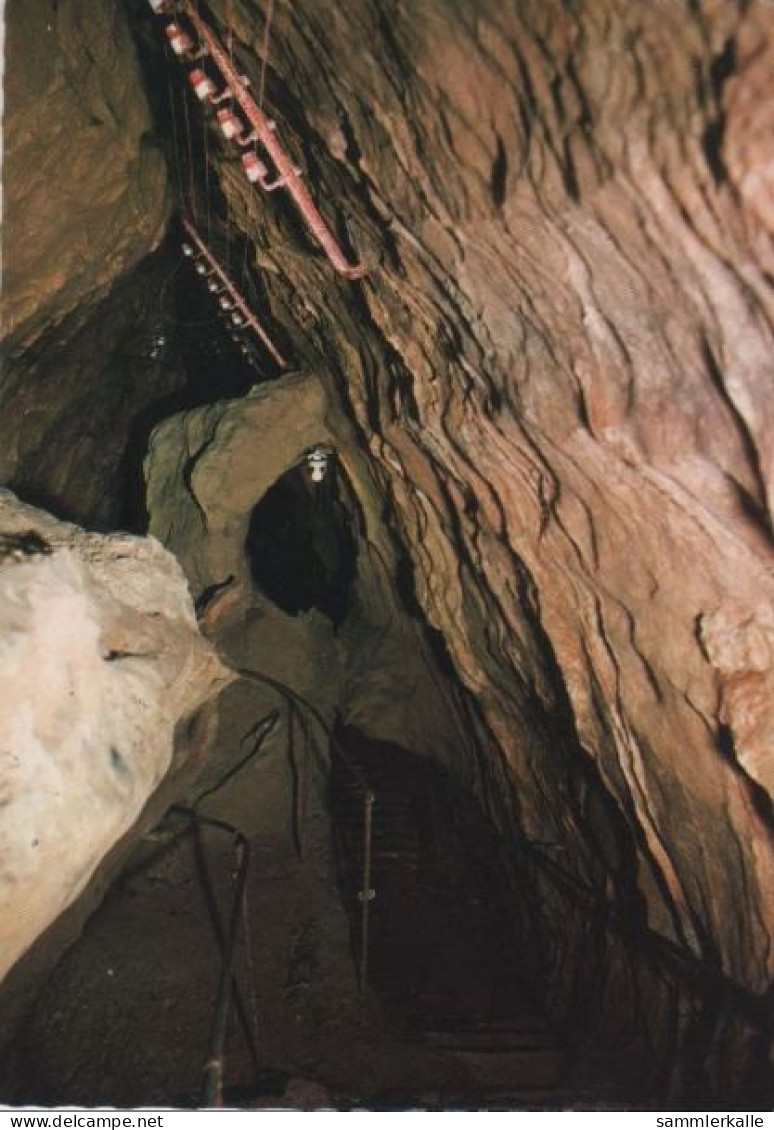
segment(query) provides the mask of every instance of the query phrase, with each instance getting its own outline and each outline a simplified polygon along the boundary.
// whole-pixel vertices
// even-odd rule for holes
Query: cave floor
[[[558,1088],[561,1064],[557,1047],[537,1014],[529,985],[493,937],[474,892],[444,891],[432,869],[409,858],[378,869],[379,892],[372,908],[370,984],[363,1003],[358,998],[351,925],[342,905],[333,856],[323,845],[300,861],[294,854],[270,852],[255,842],[236,972],[245,1005],[256,1035],[258,1065],[254,1064],[236,1018],[232,1017],[226,1066],[227,1103],[254,1107],[403,1109],[504,1109],[566,1105],[568,1096]],[[134,870],[127,873],[51,977],[19,1048],[9,1098],[13,1103],[198,1106],[219,971],[219,958],[190,836],[170,846],[146,842]],[[233,860],[229,838],[208,832],[204,841],[214,890],[229,893]]]

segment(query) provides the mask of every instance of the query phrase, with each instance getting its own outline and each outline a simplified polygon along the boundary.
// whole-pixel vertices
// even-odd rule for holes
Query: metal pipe
[[[278,173],[307,222],[310,230],[323,248],[335,269],[348,279],[356,280],[368,273],[368,268],[362,264],[349,262],[301,179],[298,171],[275,134],[273,126],[246,90],[244,81],[233,65],[228,55],[190,0],[183,0],[183,9],[202,42],[207,48],[224,81],[246,116],[261,143],[273,161]]]
[[[277,362],[283,368],[287,367],[287,362],[271,340],[250,308],[230,280],[215,258],[213,254],[198,234],[192,222],[183,216],[182,223],[187,235],[206,260],[222,285],[222,289],[226,291],[242,314],[247,325],[254,331]]]
[[[322,715],[312,702],[296,691],[287,684],[264,673],[241,667],[233,668],[240,677],[271,687],[287,699],[292,701],[299,705],[313,717],[328,738],[332,746],[336,750],[359,785],[364,796],[371,795],[375,796],[367,779],[357,765],[351,758]]]
[[[360,768],[350,757],[318,709],[307,699],[286,684],[262,672],[240,667],[235,669],[241,677],[271,687],[284,696],[290,702],[301,706],[316,720],[362,791],[364,808],[363,813],[364,856],[362,880],[363,888],[359,896],[362,902],[360,944],[358,967],[358,988],[361,999],[365,991],[368,968],[369,934],[369,904],[376,896],[371,884],[373,809],[377,796]]]

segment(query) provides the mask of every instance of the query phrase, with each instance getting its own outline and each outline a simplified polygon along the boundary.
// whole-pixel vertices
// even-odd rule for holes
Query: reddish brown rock
[[[4,336],[11,336],[15,347],[30,345],[46,329],[83,304],[103,295],[109,285],[159,243],[169,214],[164,161],[158,148],[149,143],[150,117],[124,11],[100,0],[88,6],[34,0],[9,6],[6,37],[4,160]]]
[[[774,595],[771,506],[774,475],[772,246],[767,229],[769,48],[774,38],[774,8],[758,4],[742,20],[742,5],[662,5],[529,3],[507,10],[495,3],[453,13],[441,0],[416,9],[360,4],[335,18],[314,3],[277,17],[268,98],[294,153],[322,169],[317,191],[329,214],[347,215],[353,245],[380,264],[361,286],[342,285],[314,253],[290,252],[282,214],[273,202],[244,193],[224,170],[224,187],[245,230],[258,229],[271,299],[289,329],[294,324],[294,291],[316,312],[296,341],[308,357],[321,341],[335,342],[348,396],[412,559],[417,596],[431,624],[442,632],[464,683],[476,695],[507,758],[527,836],[563,844],[567,859],[583,859],[590,828],[561,792],[568,757],[592,763],[636,844],[638,882],[652,927],[759,993],[772,983],[774,872],[770,818],[769,609]],[[570,708],[578,745],[536,742],[531,714],[563,710]],[[291,96],[309,117],[297,138],[281,110]],[[248,26],[236,24],[241,59],[256,69]]]
[[[323,355],[332,374],[328,396],[344,404],[393,534],[408,553],[403,585],[444,641],[457,676],[481,707],[482,790],[504,836],[539,877],[553,1012],[576,1026],[606,1072],[617,1055],[662,1095],[686,1095],[708,1071],[718,1095],[742,1095],[753,1047],[764,1057],[774,962],[774,856],[771,801],[772,503],[774,496],[774,256],[771,193],[772,4],[765,3],[601,0],[398,4],[395,0],[307,1],[276,8],[267,73],[266,104],[332,226],[374,269],[361,284],[339,279],[283,195],[265,196],[249,186],[231,149],[212,143],[213,167],[234,223],[248,236],[266,288],[266,307],[311,369]],[[246,1],[214,24],[257,88],[264,7]],[[198,537],[207,524],[192,506],[178,516]]]

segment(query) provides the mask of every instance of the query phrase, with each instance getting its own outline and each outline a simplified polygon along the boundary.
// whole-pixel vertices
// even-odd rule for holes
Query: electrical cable
[[[187,142],[190,182],[190,193],[189,210],[192,216],[196,219],[198,210],[196,198],[195,183],[193,140],[189,112],[189,96],[185,90],[183,93],[183,103],[186,144]]]
[[[184,836],[192,832],[194,836],[194,853],[208,913],[219,950],[223,954],[226,942],[220,912],[201,837],[201,825],[227,832],[236,838],[246,838],[236,827],[216,818],[203,816],[194,809],[180,804],[170,806],[169,814],[180,814],[187,822],[149,858],[124,873],[124,880],[139,874],[174,847]],[[255,1034],[257,1027],[256,1010],[253,1003],[253,1024],[248,1015],[237,979],[232,977],[232,992],[238,1020],[242,1029],[255,1073],[261,1068]]]
[[[262,719],[243,736],[241,745],[248,737],[256,737],[253,745],[249,752],[244,756],[222,777],[212,786],[197,796],[195,805],[199,804],[206,798],[217,792],[234,776],[243,769],[248,762],[252,760],[262,747],[266,739],[274,730],[281,714],[275,710]]]
[[[234,60],[233,43],[234,38],[233,23],[233,0],[227,0],[226,9],[227,45],[227,49],[230,61],[233,67]],[[227,201],[226,210],[226,271],[230,276],[231,268],[231,210],[228,206]]]
[[[240,677],[268,686],[308,712],[314,719],[328,738],[333,749],[335,749],[359,784],[365,795],[374,795],[373,790],[362,772],[343,747],[316,706],[302,695],[283,682],[265,674],[248,668],[239,667],[234,669]]]
[[[209,147],[209,127],[206,115],[202,115],[202,131],[204,155],[204,189],[206,220],[207,244],[211,246],[212,240],[212,231],[210,197],[210,170]]]
[[[248,668],[239,667],[235,670],[241,677],[272,688],[285,697],[289,704],[289,724],[292,710],[301,707],[316,721],[328,738],[332,749],[336,751],[362,790],[364,810],[364,859],[361,898],[361,936],[358,975],[358,987],[361,1000],[365,994],[368,965],[369,903],[371,896],[371,845],[373,810],[376,795],[360,768],[347,753],[318,709],[310,701],[283,682],[265,674]],[[296,832],[299,854],[303,859],[303,838],[297,821],[305,821],[307,764],[305,755],[296,789],[295,806]],[[305,752],[312,748],[311,738],[304,715],[299,712],[298,716],[306,735]]]
[[[173,83],[171,78],[172,68],[168,65],[172,54],[170,47],[165,48],[166,62],[167,85],[170,114],[170,122],[173,145],[173,163],[181,210],[185,210],[184,184],[178,130],[177,115],[175,109],[175,100]]]
[[[268,0],[262,45],[262,61],[259,86],[258,103],[259,109],[263,110],[263,105],[265,86],[265,81],[269,50],[271,29],[274,11],[274,0]]]

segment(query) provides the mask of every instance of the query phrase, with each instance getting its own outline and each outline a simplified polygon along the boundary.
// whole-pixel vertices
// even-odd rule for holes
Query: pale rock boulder
[[[209,644],[199,634],[188,589],[178,563],[155,540],[121,535],[99,536],[60,522],[0,492],[0,803],[0,978],[4,976],[35,940],[78,897],[107,853],[132,827],[173,764],[174,729],[228,681],[229,676]]]

